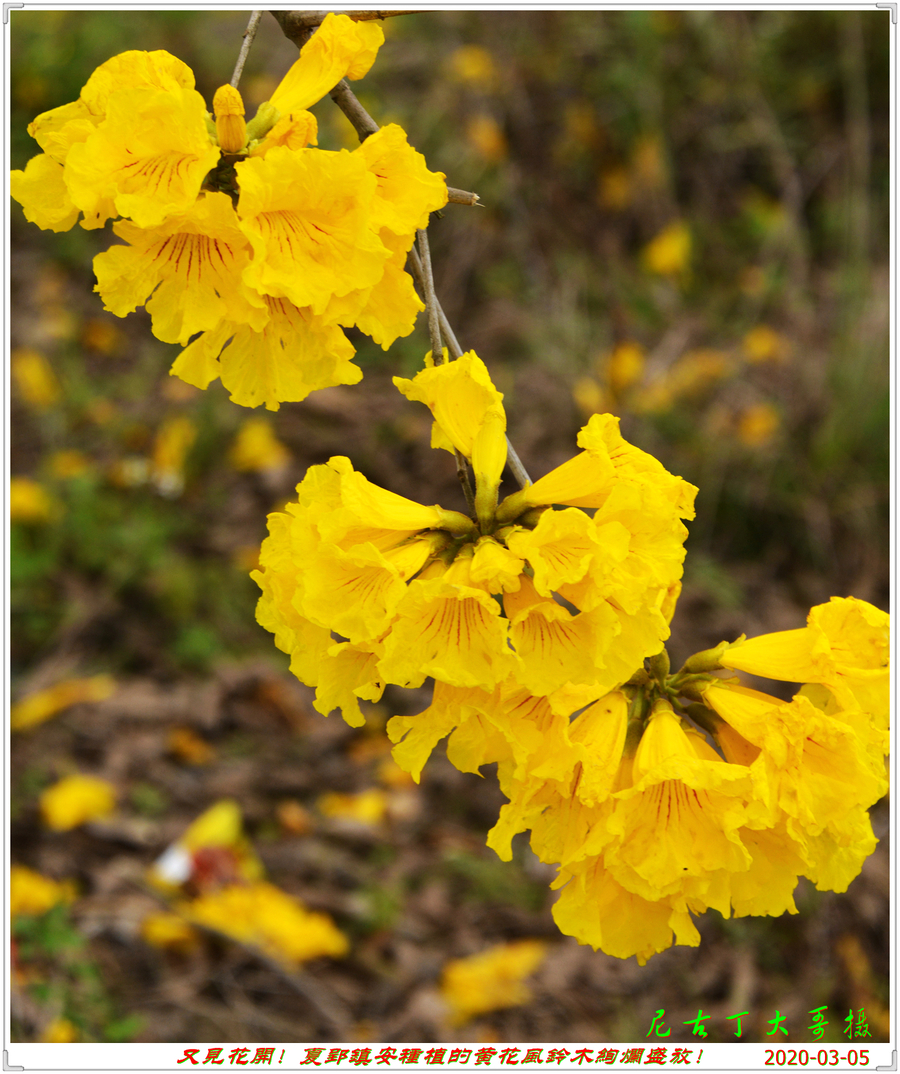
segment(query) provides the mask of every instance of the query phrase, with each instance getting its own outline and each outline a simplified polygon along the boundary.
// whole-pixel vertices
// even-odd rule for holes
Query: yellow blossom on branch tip
[[[329,13],[315,34],[301,49],[300,56],[284,77],[271,98],[271,103],[283,114],[308,108],[326,94],[344,77],[353,80],[361,79],[371,67],[384,40],[383,31],[376,21],[354,21],[347,15]]]
[[[284,298],[268,298],[264,301],[270,318],[262,329],[226,320],[193,341],[177,358],[169,373],[198,388],[205,388],[215,379],[220,378],[232,401],[247,407],[264,406],[275,412],[282,402],[302,401],[314,390],[340,384],[356,384],[362,379],[362,371],[350,362],[356,350],[342,330],[314,315],[309,308],[299,308]]]
[[[22,205],[26,219],[43,229],[58,232],[70,230],[78,220],[80,209],[73,202],[65,183],[63,166],[45,153],[29,160],[24,170],[13,171],[10,176],[10,195]]]
[[[277,146],[263,157],[250,158],[236,165],[240,194],[238,210],[241,228],[252,246],[253,258],[243,273],[244,282],[261,293],[283,298],[318,315],[323,313],[331,296],[374,285],[382,277],[390,252],[368,224],[378,183],[361,156],[343,151],[337,153],[308,149],[296,151]]]
[[[202,97],[194,90],[167,91],[139,88],[118,91],[110,97],[106,119],[85,141],[72,146],[65,163],[65,183],[75,204],[83,211],[89,226],[100,227],[111,217],[128,216],[138,227],[157,227],[168,215],[186,211],[195,202],[205,177],[219,160],[219,148],[212,141],[205,123],[206,107]]]
[[[77,775],[71,775],[60,780],[42,793],[39,800],[42,818],[47,827],[55,831],[68,831],[86,822],[107,816],[114,810],[116,798],[116,789],[110,782],[96,777]]]
[[[723,666],[765,677],[790,681],[821,684],[833,692],[843,708],[858,708],[870,713],[878,727],[887,728],[889,713],[889,615],[867,602],[852,598],[832,597],[830,602],[811,608],[806,627],[741,640],[728,647],[720,659]]]
[[[377,181],[372,209],[372,223],[379,228],[386,228],[398,236],[408,235],[411,243],[415,229],[427,227],[430,212],[442,208],[447,202],[447,189],[443,173],[434,173],[428,170],[424,157],[408,144],[406,133],[396,124],[388,124],[367,138],[354,153],[361,156]]]

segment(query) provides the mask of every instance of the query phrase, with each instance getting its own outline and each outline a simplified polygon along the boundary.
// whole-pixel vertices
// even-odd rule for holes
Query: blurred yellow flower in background
[[[296,799],[287,799],[280,802],[276,810],[277,819],[285,831],[293,835],[301,836],[309,833],[314,828],[314,821],[308,810]]]
[[[573,386],[572,393],[574,402],[585,419],[596,413],[610,412],[612,403],[602,385],[592,377],[586,376],[578,379]]]
[[[65,777],[42,793],[39,800],[41,814],[46,826],[55,831],[68,831],[88,821],[107,816],[115,808],[116,790],[112,784],[101,778],[79,775]]]
[[[605,361],[606,374],[609,385],[613,392],[619,394],[641,379],[643,375],[645,364],[645,354],[641,345],[634,340],[624,340],[616,345]]]
[[[448,962],[443,971],[440,992],[451,1011],[450,1020],[452,1025],[457,1026],[480,1014],[529,1002],[533,995],[523,981],[542,963],[546,953],[546,944],[538,940],[525,940],[512,943],[498,945],[476,955]]]
[[[186,764],[195,765],[202,765],[207,763],[215,757],[215,750],[209,743],[189,727],[175,727],[170,731],[167,743],[169,751]]]
[[[99,397],[89,401],[85,407],[85,416],[91,421],[98,425],[102,426],[108,424],[118,416],[118,410],[115,404],[111,400]]]
[[[55,502],[41,484],[27,477],[12,477],[9,484],[10,518],[12,522],[39,523],[49,521],[57,509]]]
[[[44,355],[31,347],[20,347],[13,351],[11,357],[12,374],[19,393],[27,404],[39,410],[47,409],[58,403],[61,395],[61,388],[55,373]]]
[[[108,318],[95,317],[88,319],[83,328],[81,338],[82,344],[87,348],[107,356],[113,355],[122,350],[127,338],[122,329]]]
[[[669,369],[667,378],[673,391],[679,396],[683,396],[706,389],[710,384],[727,376],[731,371],[731,364],[724,352],[710,348],[703,348],[685,352]]]
[[[375,788],[353,794],[343,794],[332,792],[321,795],[316,804],[318,809],[324,816],[336,819],[350,820],[365,825],[377,825],[384,817],[387,806],[387,797],[384,791]]]
[[[633,190],[633,183],[628,170],[623,166],[613,166],[602,171],[598,178],[597,198],[600,205],[607,208],[620,211],[626,208],[631,202]]]
[[[579,99],[567,102],[563,111],[561,130],[552,147],[553,160],[561,167],[568,167],[597,148],[602,141],[603,133],[598,123],[595,107],[588,100]]]
[[[767,236],[771,235],[779,231],[784,227],[788,217],[785,207],[778,199],[769,196],[759,189],[751,188],[743,196],[741,206],[747,218],[758,233]]]
[[[692,244],[690,230],[684,221],[674,221],[657,234],[643,249],[642,258],[645,268],[654,274],[668,276],[677,276],[686,270],[689,264]]]
[[[229,462],[238,471],[264,471],[282,469],[290,460],[290,452],[276,436],[270,421],[263,417],[253,417],[243,422],[229,452]]]
[[[41,915],[59,903],[72,901],[76,895],[74,883],[70,880],[59,882],[43,875],[25,866],[13,864],[10,869],[10,884],[9,893],[11,918],[23,915]]]
[[[631,169],[637,184],[646,189],[655,189],[662,185],[665,175],[665,170],[662,147],[659,136],[655,134],[647,134],[638,139],[632,153]]]
[[[115,461],[108,470],[108,477],[111,483],[120,488],[132,488],[145,484],[149,478],[150,462],[146,457],[138,455],[129,455]]]
[[[492,56],[488,50],[478,45],[465,45],[454,50],[449,57],[449,71],[454,80],[486,90],[494,86],[497,78],[497,72]]]
[[[762,447],[770,443],[774,438],[781,424],[779,412],[772,404],[765,402],[749,406],[740,416],[737,426],[737,435],[739,440],[748,447]]]
[[[743,338],[742,347],[744,356],[749,363],[757,364],[769,362],[780,362],[786,360],[790,353],[790,346],[787,340],[779,333],[767,325],[761,324],[748,331]]]
[[[259,881],[251,884],[231,885],[180,905],[179,909],[185,917],[259,949],[282,964],[295,965],[321,956],[341,957],[349,951],[349,942],[327,914],[308,911],[300,901],[270,883]]]
[[[200,943],[200,937],[196,929],[194,928],[178,914],[164,911],[149,913],[142,921],[140,927],[140,935],[149,945],[179,952],[187,952],[197,948]]]
[[[165,420],[154,440],[150,475],[160,494],[169,497],[177,497],[184,489],[184,468],[186,457],[197,436],[197,425],[191,420],[183,415]]]
[[[411,774],[399,766],[392,757],[386,757],[377,765],[376,777],[380,783],[390,788],[397,789],[403,789],[415,786],[415,780]]]
[[[730,374],[732,366],[726,354],[710,347],[686,352],[661,375],[639,390],[632,400],[633,409],[638,412],[660,413],[669,410],[678,399],[697,395],[705,391],[714,383]]]
[[[12,730],[24,730],[37,726],[70,706],[80,702],[100,701],[110,696],[116,689],[116,682],[110,675],[103,674],[92,677],[68,679],[42,690],[36,691],[11,706],[10,725]]]
[[[204,811],[186,830],[151,866],[148,875],[150,881],[155,887],[170,892],[189,882],[202,889],[239,881],[253,881],[261,879],[264,874],[263,866],[244,833],[241,809],[235,799],[221,799]]]
[[[80,451],[72,449],[54,452],[48,459],[48,469],[52,476],[63,479],[80,476],[92,469],[91,460]]]
[[[471,118],[467,124],[466,133],[469,143],[479,156],[489,163],[497,163],[505,158],[508,153],[507,141],[501,127],[493,117],[485,113],[479,113]]]
[[[47,1026],[41,1036],[41,1042],[54,1043],[70,1043],[78,1041],[80,1034],[79,1030],[70,1020],[63,1017],[55,1017]]]

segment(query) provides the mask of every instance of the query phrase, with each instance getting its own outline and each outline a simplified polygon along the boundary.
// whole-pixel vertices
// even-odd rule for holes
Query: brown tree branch
[[[432,350],[437,365],[442,358],[441,332],[447,343],[449,355],[455,360],[464,353],[434,292],[433,279],[430,283],[431,302],[429,301],[430,255],[427,270],[414,247],[410,252],[408,263],[412,269],[412,273],[423,294],[430,317],[432,308],[436,314],[439,327],[436,346],[432,334]],[[378,125],[355,96],[345,78],[331,92],[331,97],[351,122],[361,142],[380,129]],[[308,38],[313,24],[309,19],[321,15],[319,23],[326,13],[314,12],[272,11],[273,15],[289,38],[302,45]],[[507,436],[507,464],[518,484],[523,488],[533,483]],[[459,203],[473,205],[480,204],[478,195],[448,187],[449,200]],[[466,480],[463,485],[470,507],[474,504],[466,472]],[[426,236],[423,253],[428,249]],[[378,13],[371,13],[371,17],[380,17]]]
[[[271,11],[272,15],[277,19],[287,37],[292,40],[304,32],[308,32],[321,24],[329,13],[345,14],[355,21],[367,21],[380,20],[407,14],[424,13],[425,9],[418,10],[404,9],[402,10],[379,10],[311,11],[301,10]]]
[[[417,234],[422,288],[425,298],[427,318],[432,349],[432,360],[435,366],[444,364],[444,359],[440,325],[439,305],[435,294],[429,244],[426,229],[418,229]],[[470,512],[474,515],[476,510],[474,492],[470,481],[467,460],[458,448],[455,452],[458,479],[463,490]]]

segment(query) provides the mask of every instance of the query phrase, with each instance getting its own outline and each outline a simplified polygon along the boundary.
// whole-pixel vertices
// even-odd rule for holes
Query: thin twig
[[[435,303],[444,340],[446,341],[449,355],[454,360],[462,356],[463,351],[439,302],[435,296]],[[529,475],[507,435],[507,465],[514,478],[522,489],[533,483]],[[423,269],[417,252],[414,247],[410,252],[408,262],[415,280],[424,294],[425,288]]]
[[[452,203],[473,206],[483,206],[478,194],[457,189],[457,188],[448,187],[448,201]]]
[[[428,238],[426,229],[418,229],[417,234],[421,272],[422,288],[424,293],[430,340],[432,345],[432,359],[435,366],[444,364],[444,359],[440,325],[439,308],[434,287],[432,266]],[[457,467],[457,475],[463,490],[470,512],[475,513],[475,499],[469,476],[467,460],[458,447],[455,451]]]
[[[243,41],[230,84],[233,88],[237,88],[240,80],[246,59],[256,34],[259,22],[263,13],[262,10],[252,11],[248,24],[243,36]]]
[[[523,489],[532,484],[530,477],[515,449],[507,435],[507,466],[518,484]]]
[[[351,122],[361,142],[379,130],[379,126],[360,103],[350,88],[346,79],[342,79],[331,92],[330,96]]]
[[[438,306],[434,285],[429,243],[426,229],[418,229],[417,233],[420,261],[422,269],[422,279],[428,324],[429,335],[432,346],[432,359],[435,365],[440,365],[444,363],[443,349],[439,319]]]

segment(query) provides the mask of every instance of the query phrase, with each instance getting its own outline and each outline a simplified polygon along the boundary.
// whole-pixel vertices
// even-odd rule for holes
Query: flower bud
[[[695,654],[688,658],[681,670],[682,673],[695,674],[718,670],[722,668],[720,661],[721,657],[729,646],[729,642],[722,642],[715,647]]]
[[[224,85],[216,91],[213,102],[213,106],[216,119],[216,128],[219,144],[223,152],[230,154],[238,153],[246,147],[247,133],[244,117],[244,106],[239,91],[230,85]]]
[[[670,670],[670,663],[667,651],[663,648],[660,652],[650,657],[647,662],[650,673],[654,679],[661,684],[664,684]]]
[[[259,105],[255,116],[247,123],[247,135],[248,141],[260,140],[271,130],[281,118],[282,114],[271,102],[265,101]]]

